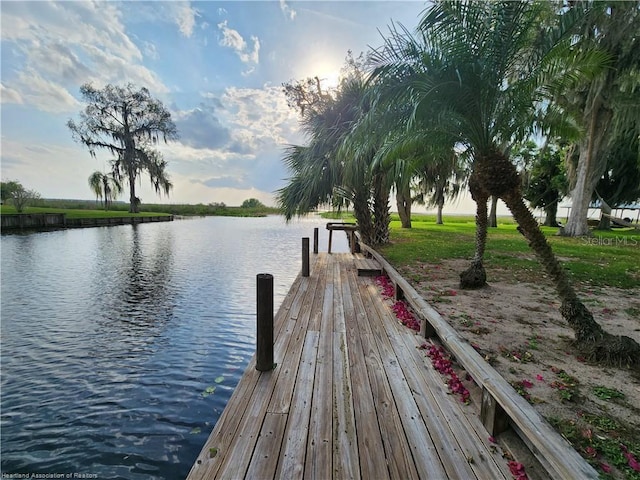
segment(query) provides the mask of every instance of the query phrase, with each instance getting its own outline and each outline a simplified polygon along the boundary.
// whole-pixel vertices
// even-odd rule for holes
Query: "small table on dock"
[[[349,238],[350,250],[352,254],[355,253],[355,232],[358,228],[357,224],[353,223],[335,222],[329,222],[326,226],[327,230],[329,230],[328,253],[331,253],[332,239],[332,234],[334,230],[339,230],[346,231]]]

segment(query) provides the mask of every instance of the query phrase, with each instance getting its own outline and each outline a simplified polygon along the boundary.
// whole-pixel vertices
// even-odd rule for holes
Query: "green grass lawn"
[[[571,238],[556,236],[557,228],[542,227],[554,251],[575,281],[587,283],[594,286],[610,286],[622,288],[640,287],[640,233],[631,229],[617,229],[609,231],[594,231],[591,238]],[[402,229],[397,218],[391,221],[391,244],[379,249],[391,263],[397,266],[407,265],[416,261],[438,263],[445,259],[471,259],[474,252],[475,223],[473,217],[456,216],[446,217],[444,225],[435,225],[435,217],[428,215],[416,215],[412,217],[412,229]],[[489,272],[494,268],[508,268],[527,277],[543,274],[542,268],[523,236],[517,231],[515,222],[509,218],[499,218],[499,227],[489,229],[485,258],[485,265]]]
[[[263,206],[252,208],[245,208],[238,206],[226,206],[222,204],[164,204],[142,203],[140,207],[142,211],[139,216],[163,215],[200,216],[225,216],[248,217],[263,217],[268,215],[281,213],[280,209]],[[26,207],[24,213],[66,213],[68,218],[94,218],[117,217],[127,217],[135,215],[128,212],[129,204],[122,202],[113,202],[110,206],[109,211],[104,211],[97,201],[82,200],[38,199],[32,206]],[[0,213],[16,213],[12,205],[3,205]]]

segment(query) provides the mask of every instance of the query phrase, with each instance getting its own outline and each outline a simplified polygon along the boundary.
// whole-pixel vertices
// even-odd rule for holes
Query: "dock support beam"
[[[309,261],[309,237],[302,237],[302,277],[309,277],[310,272]]]
[[[274,343],[273,336],[273,324],[274,320],[273,303],[273,275],[264,273],[257,275],[257,336],[256,359],[256,369],[262,372],[272,370],[275,366],[273,348]]]

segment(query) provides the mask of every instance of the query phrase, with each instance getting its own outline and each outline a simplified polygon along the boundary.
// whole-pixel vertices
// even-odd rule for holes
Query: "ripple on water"
[[[273,272],[276,309],[299,270],[299,237],[311,235],[314,227],[319,226],[323,243],[324,221],[300,221],[287,226],[279,217],[260,219],[208,218],[159,224],[61,231],[41,234],[2,236],[2,290],[1,411],[2,472],[93,472],[106,479],[173,479],[185,477],[241,376],[255,348],[255,275],[262,272]]]

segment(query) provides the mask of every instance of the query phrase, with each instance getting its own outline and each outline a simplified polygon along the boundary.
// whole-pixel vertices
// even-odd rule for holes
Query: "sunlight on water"
[[[110,479],[184,479],[255,350],[255,274],[273,273],[276,310],[301,267],[301,237],[313,237],[313,227],[319,227],[321,251],[327,247],[326,221],[315,217],[287,224],[279,217],[252,219],[209,217],[163,223],[1,236],[2,410],[1,421],[2,473],[87,473]],[[345,236],[336,234],[332,251],[347,251]]]

